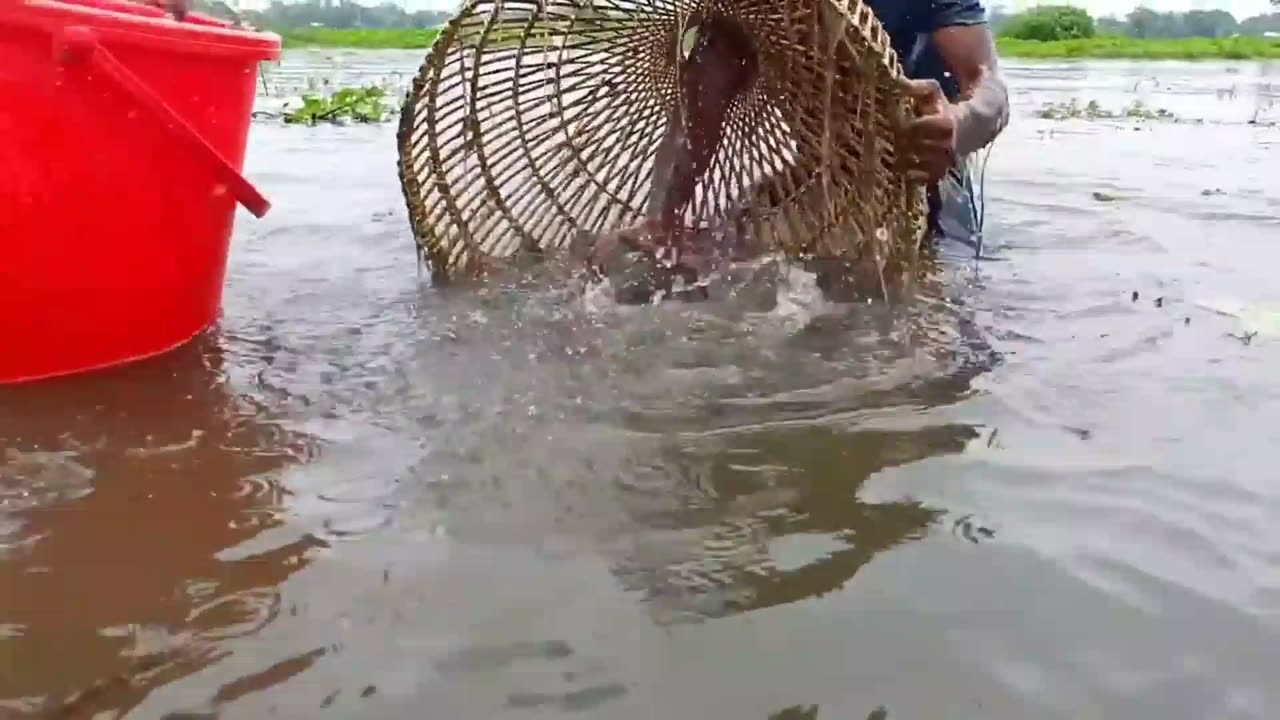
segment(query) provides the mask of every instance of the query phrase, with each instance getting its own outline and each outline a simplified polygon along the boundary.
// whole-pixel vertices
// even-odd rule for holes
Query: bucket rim
[[[127,0],[20,0],[12,5],[0,1],[0,25],[6,21],[52,29],[72,23],[85,25],[110,32],[136,36],[145,35],[152,45],[161,44],[175,50],[213,50],[222,54],[229,52],[262,60],[278,59],[281,49],[281,38],[273,32],[232,27],[229,22],[197,13],[189,13],[183,21],[176,20],[157,7]]]

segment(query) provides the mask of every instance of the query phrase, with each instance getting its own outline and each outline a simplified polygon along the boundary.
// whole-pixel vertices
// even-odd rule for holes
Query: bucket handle
[[[270,210],[270,202],[229,162],[157,94],[104,47],[93,30],[83,26],[69,26],[64,28],[59,39],[55,43],[55,55],[59,65],[66,66],[88,64],[96,71],[114,82],[118,88],[130,95],[162,125],[200,153],[243,206],[256,217],[261,218]]]

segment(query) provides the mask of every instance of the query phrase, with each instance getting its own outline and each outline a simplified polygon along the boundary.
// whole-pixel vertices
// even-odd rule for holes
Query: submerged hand
[[[959,106],[951,103],[943,93],[938,81],[930,79],[918,80],[904,79],[901,84],[908,95],[914,99],[919,116],[907,122],[903,128],[901,151],[904,163],[903,168],[911,178],[922,182],[935,183],[941,180],[956,161],[957,118]]]

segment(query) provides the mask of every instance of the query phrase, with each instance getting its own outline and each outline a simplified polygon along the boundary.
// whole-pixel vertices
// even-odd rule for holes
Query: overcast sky
[[[1239,19],[1271,11],[1268,0],[1148,0],[1141,2],[1134,0],[1065,0],[1067,2],[1085,7],[1094,15],[1122,15],[1140,4],[1160,11],[1174,11],[1222,9],[1231,12]],[[430,9],[451,10],[459,6],[459,0],[391,0],[409,10]],[[1003,0],[993,0],[998,4],[1003,4],[1009,8],[1026,7],[1049,3],[1051,0]],[[362,0],[363,4],[371,5],[376,4],[381,0]],[[1060,3],[1064,0],[1053,0]]]

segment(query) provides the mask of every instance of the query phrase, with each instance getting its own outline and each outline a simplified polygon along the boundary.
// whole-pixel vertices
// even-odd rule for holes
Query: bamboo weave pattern
[[[696,40],[698,18],[719,17],[738,22],[754,46],[759,69],[748,88],[731,99],[723,126],[723,137],[690,202],[680,209],[685,226],[723,233],[748,233],[761,246],[795,258],[840,258],[882,275],[910,265],[921,247],[926,214],[923,188],[896,170],[896,123],[915,114],[912,104],[895,83],[902,75],[900,63],[874,13],[859,0],[468,0],[433,45],[405,101],[399,133],[400,175],[417,244],[437,280],[476,274],[491,261],[564,248],[579,230],[598,234],[645,218],[657,147],[680,100],[681,58]]]

